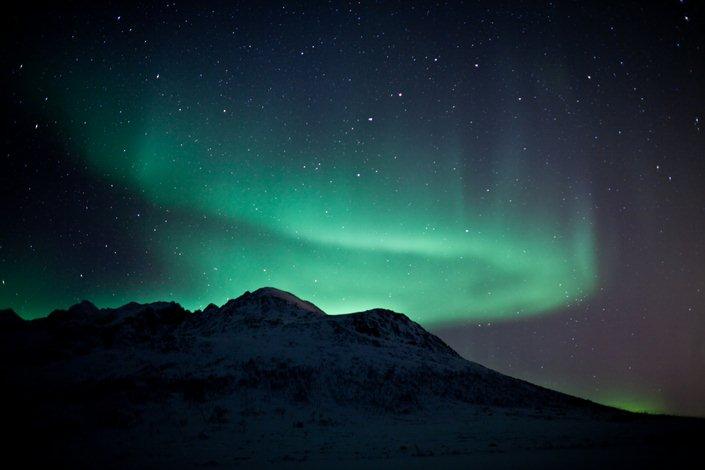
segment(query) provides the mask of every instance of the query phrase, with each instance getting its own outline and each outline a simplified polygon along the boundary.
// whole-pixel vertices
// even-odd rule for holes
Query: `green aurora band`
[[[185,77],[187,72],[127,78],[108,75],[90,63],[67,78],[39,83],[35,99],[38,107],[70,137],[73,151],[86,161],[88,169],[107,184],[120,185],[171,216],[169,221],[153,214],[133,236],[159,261],[161,278],[147,268],[127,282],[99,289],[68,283],[64,291],[25,304],[28,316],[40,314],[37,309],[87,297],[106,307],[130,301],[175,300],[192,310],[268,284],[289,290],[335,314],[380,306],[404,312],[425,325],[457,320],[491,320],[539,314],[570,305],[590,295],[597,283],[597,263],[589,196],[579,188],[564,188],[522,153],[521,123],[507,123],[501,143],[489,156],[463,138],[463,129],[450,118],[442,123],[420,123],[394,115],[382,105],[365,113],[354,96],[309,107],[300,96],[284,102],[264,99],[271,84],[253,85],[235,101],[243,103],[239,108],[215,106],[219,93]],[[481,162],[493,161],[492,171],[483,171]]]

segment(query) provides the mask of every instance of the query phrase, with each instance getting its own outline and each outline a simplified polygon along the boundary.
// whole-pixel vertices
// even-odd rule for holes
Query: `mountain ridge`
[[[305,301],[288,292],[269,287],[265,287],[229,300],[219,307],[212,304],[202,310],[190,312],[175,302],[128,303],[118,308],[99,308],[87,300],[63,310],[55,310],[45,318],[24,322],[26,334],[35,336],[26,355],[51,362],[53,354],[64,359],[107,349],[141,347],[163,351],[193,348],[195,343],[227,343],[231,349],[251,341],[251,347],[240,362],[251,360],[285,360],[303,365],[312,370],[331,367],[331,363],[321,358],[335,357],[335,368],[345,363],[349,368],[351,358],[383,368],[385,373],[393,369],[423,368],[429,376],[450,374],[454,399],[473,403],[486,402],[510,406],[528,398],[513,397],[509,392],[500,393],[464,386],[461,375],[467,373],[485,377],[495,385],[515,386],[526,392],[526,386],[534,393],[548,393],[553,401],[584,403],[590,402],[551,391],[498,373],[463,358],[440,339],[403,314],[380,308],[340,315],[328,315],[310,302]],[[414,393],[438,393],[426,384],[416,382],[412,388]],[[220,351],[224,355],[233,354],[231,350]],[[336,395],[328,389],[329,397]],[[23,326],[14,322],[14,328]]]
[[[44,318],[27,321],[8,311],[0,315],[0,375],[14,404],[9,421],[23,431],[28,443],[39,435],[59,439],[51,454],[62,462],[76,464],[76,457],[65,449],[90,448],[90,462],[110,463],[126,451],[138,465],[188,467],[213,460],[234,467],[240,462],[282,464],[291,459],[320,459],[324,467],[340,459],[408,457],[411,448],[418,455],[472,455],[499,441],[524,450],[551,444],[561,434],[562,445],[583,446],[597,433],[618,436],[625,431],[621,423],[644,418],[512,378],[461,357],[443,341],[401,313],[380,309],[331,316],[291,293],[272,288],[263,288],[191,313],[175,302],[129,303],[117,308],[100,309],[86,300]],[[123,443],[113,448],[102,442],[109,435]],[[177,447],[183,461],[162,450]],[[434,444],[426,443],[429,434],[445,436]],[[689,428],[681,420],[672,426]]]

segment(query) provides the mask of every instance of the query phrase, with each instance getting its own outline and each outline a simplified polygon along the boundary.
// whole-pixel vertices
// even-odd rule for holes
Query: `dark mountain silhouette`
[[[86,301],[36,320],[24,321],[12,311],[0,310],[0,346],[3,386],[8,391],[9,422],[20,442],[42,442],[43,453],[27,455],[72,466],[120,466],[193,467],[201,464],[227,466],[260,464],[284,465],[294,461],[324,467],[339,461],[351,466],[409,464],[434,461],[451,464],[503,462],[502,458],[541,458],[550,448],[580,462],[587,451],[608,460],[628,447],[638,459],[645,443],[666,453],[704,433],[701,420],[636,415],[559,393],[504,375],[462,358],[441,340],[404,315],[383,309],[333,316],[287,292],[264,287],[217,306],[212,304],[193,314],[174,302],[130,303],[115,309],[101,309]]]

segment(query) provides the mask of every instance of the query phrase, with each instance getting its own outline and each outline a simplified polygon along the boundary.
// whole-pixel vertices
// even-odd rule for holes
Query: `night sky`
[[[288,290],[334,314],[381,306],[403,312],[436,333],[466,357],[505,373],[601,402],[636,410],[705,415],[705,64],[705,7],[699,2],[523,2],[450,3],[228,3],[203,6],[164,2],[141,8],[79,4],[49,11],[27,3],[23,11],[7,12],[3,21],[3,150],[0,159],[0,307],[11,307],[26,318],[36,318],[88,298],[100,306],[117,306],[130,301],[174,300],[193,310],[266,285]]]

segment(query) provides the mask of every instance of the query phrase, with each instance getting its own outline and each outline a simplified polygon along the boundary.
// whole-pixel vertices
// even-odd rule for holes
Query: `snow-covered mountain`
[[[373,462],[403,466],[423,456],[450,459],[484,458],[498,450],[524,451],[556,446],[571,448],[603,445],[613,438],[636,445],[662,427],[678,432],[702,431],[702,424],[674,419],[651,426],[654,417],[635,416],[511,378],[464,359],[438,338],[404,315],[383,309],[333,316],[290,293],[266,287],[192,314],[174,302],[131,303],[115,309],[100,309],[86,301],[37,320],[25,321],[9,310],[0,311],[0,345],[3,385],[9,391],[10,421],[25,442],[46,439],[47,455],[73,465],[123,465],[189,467],[202,464],[233,466],[261,463],[280,465],[295,461],[326,466],[336,460],[355,466]]]

